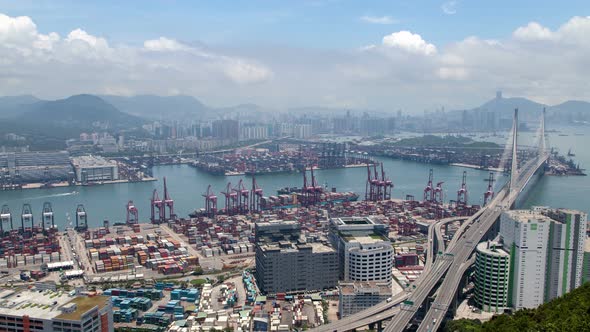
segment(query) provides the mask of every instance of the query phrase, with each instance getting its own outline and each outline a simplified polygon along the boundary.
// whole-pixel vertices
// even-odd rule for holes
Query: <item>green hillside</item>
[[[520,310],[511,315],[500,315],[495,317],[491,320],[482,324],[476,320],[469,320],[465,319],[452,321],[449,321],[444,328],[444,332],[481,332],[518,331],[524,332],[533,331],[590,331],[590,283],[586,283],[585,285],[563,296],[532,310]]]

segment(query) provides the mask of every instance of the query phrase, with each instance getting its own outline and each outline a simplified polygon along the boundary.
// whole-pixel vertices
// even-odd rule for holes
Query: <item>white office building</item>
[[[344,282],[357,281],[377,281],[390,283],[392,279],[392,269],[394,252],[391,243],[385,235],[387,231],[387,226],[375,222],[370,218],[349,217],[351,218],[333,218],[331,221],[331,232],[330,237],[331,241],[338,252],[340,262],[341,278]]]

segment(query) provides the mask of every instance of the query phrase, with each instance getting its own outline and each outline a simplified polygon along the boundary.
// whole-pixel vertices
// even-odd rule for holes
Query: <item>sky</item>
[[[439,108],[458,109],[474,107],[492,98],[499,89],[507,96],[520,96],[553,105],[571,99],[590,100],[587,78],[590,73],[590,5],[587,1],[486,1],[464,0],[432,1],[281,0],[185,1],[88,1],[0,0],[0,95],[33,94],[42,98],[59,98],[80,93],[128,95],[143,94],[172,95],[178,94],[191,95],[212,106],[227,106],[244,103],[255,103],[267,108],[286,109],[292,107],[314,106],[418,113]]]

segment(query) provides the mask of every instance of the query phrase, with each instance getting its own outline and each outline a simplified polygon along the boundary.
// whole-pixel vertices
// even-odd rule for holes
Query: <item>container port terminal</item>
[[[420,200],[408,195],[404,200],[392,199],[393,182],[378,164],[367,165],[366,190],[362,198],[355,193],[339,193],[321,186],[312,166],[302,173],[302,188],[283,188],[280,193],[267,197],[254,178],[248,189],[243,182],[222,189],[223,201],[218,209],[216,197],[210,189],[202,197],[208,207],[186,218],[176,215],[172,195],[164,178],[162,191],[154,190],[147,206],[137,205],[132,201],[122,204],[121,211],[126,217],[125,222],[113,224],[106,220],[100,228],[88,228],[88,221],[93,213],[80,204],[66,221],[65,231],[58,230],[50,202],[44,203],[42,211],[33,211],[27,203],[19,211],[4,204],[0,214],[2,230],[0,267],[4,272],[1,281],[10,281],[14,284],[45,283],[92,289],[103,287],[103,295],[110,296],[115,307],[115,326],[125,326],[137,321],[147,325],[165,326],[181,317],[186,318],[182,301],[175,302],[177,287],[157,280],[187,276],[198,269],[206,273],[228,272],[254,268],[256,245],[256,223],[286,220],[297,222],[308,239],[327,238],[330,220],[337,217],[350,218],[370,217],[386,227],[400,261],[394,288],[401,290],[417,278],[425,263],[424,254],[428,245],[425,233],[435,220],[470,216],[480,207],[468,204],[468,184],[464,180],[455,197],[448,199],[443,196],[443,181],[436,181],[432,170],[425,179],[424,196]],[[268,324],[295,327],[310,323],[314,326],[324,323],[328,314],[334,321],[338,307],[322,305],[321,297],[299,296],[299,292],[282,294],[261,294],[251,273],[243,272],[232,276],[227,282],[186,290],[190,305],[199,314],[187,316],[189,320],[199,320],[199,324],[260,324],[264,321]],[[134,282],[147,288],[139,295],[115,286]],[[275,312],[274,308],[283,308],[284,312],[274,318],[256,318],[260,312]],[[150,208],[150,220],[138,220],[139,208]],[[445,226],[445,236],[450,236],[460,225],[456,221]],[[234,316],[236,303],[243,303],[239,308],[250,310],[248,316]],[[336,303],[335,289],[325,293],[324,297]],[[146,295],[147,289],[160,295]],[[147,301],[138,299],[154,297]],[[215,308],[215,315],[208,313]]]
[[[301,186],[266,192],[253,175],[250,184],[241,179],[222,188],[208,186],[199,198],[205,205],[187,216],[176,213],[173,192],[166,179],[143,200],[121,202],[122,222],[102,221],[102,227],[91,228],[88,221],[98,213],[76,203],[65,220],[57,220],[50,199],[36,212],[28,202],[20,206],[3,205],[0,214],[0,283],[17,289],[11,296],[27,298],[30,287],[66,306],[65,291],[107,299],[112,308],[113,326],[126,329],[147,328],[162,331],[208,331],[214,329],[281,331],[309,328],[344,330],[357,327],[382,328],[382,321],[399,313],[402,302],[425,295],[423,288],[445,268],[451,273],[462,274],[471,261],[452,263],[445,251],[456,252],[466,259],[458,238],[462,234],[479,236],[467,226],[482,217],[482,211],[493,210],[507,195],[507,186],[520,186],[528,182],[531,169],[551,172],[557,166],[531,153],[513,148],[512,159],[523,165],[517,183],[498,184],[496,171],[490,171],[485,192],[471,192],[466,171],[462,171],[460,186],[449,189],[433,169],[424,174],[424,188],[420,196],[407,195],[401,199],[394,198],[395,176],[388,175],[382,163],[363,159],[365,193],[341,192],[323,185],[316,171],[320,169],[321,158],[300,166]],[[376,253],[386,263],[378,264],[371,258],[368,263],[379,271],[367,278],[360,262]],[[109,167],[73,175],[91,182],[108,173]],[[86,158],[77,160],[77,165],[95,165],[98,160]],[[303,271],[312,267],[322,273],[310,279]],[[405,324],[407,312],[385,328]],[[298,270],[301,276],[294,280],[281,270]],[[427,317],[435,323],[444,317],[429,312]],[[266,274],[283,273],[275,284]],[[139,210],[149,210],[149,218],[141,220]],[[358,258],[342,261],[341,251]],[[0,311],[12,312],[2,301]],[[509,202],[515,202],[519,194],[511,194]],[[515,169],[508,160],[511,179]],[[410,302],[404,302],[404,308],[415,308]],[[32,304],[22,302],[18,310]],[[443,289],[444,300],[451,293]],[[62,231],[56,225],[66,225]]]
[[[230,153],[216,154],[205,154],[196,156],[189,164],[212,174],[225,175],[249,175],[300,172],[312,163],[318,169],[325,169],[351,167],[361,167],[375,162],[369,157],[364,155],[347,152],[345,143],[328,143],[294,142],[282,140],[262,145],[253,148],[236,149]]]
[[[71,156],[65,150],[55,152],[22,152],[0,153],[0,189],[5,190],[62,187],[79,185],[83,186],[127,182],[152,181],[156,179],[150,177],[148,168],[142,165],[138,165],[127,159],[115,160],[93,155],[77,156]]]

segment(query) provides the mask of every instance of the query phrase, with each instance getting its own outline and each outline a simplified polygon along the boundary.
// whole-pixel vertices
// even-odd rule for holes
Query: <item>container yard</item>
[[[32,280],[67,284],[78,287],[88,286],[103,287],[102,293],[111,297],[115,323],[122,327],[142,326],[181,331],[230,327],[235,330],[247,330],[261,328],[278,331],[316,326],[325,323],[326,317],[334,317],[337,306],[326,304],[334,301],[334,291],[302,295],[279,293],[266,296],[259,291],[254,276],[248,269],[254,267],[256,247],[255,224],[277,220],[293,221],[300,226],[302,235],[310,241],[328,238],[330,217],[368,217],[388,227],[387,237],[394,242],[395,253],[393,275],[401,290],[417,279],[423,268],[427,227],[436,220],[457,216],[467,216],[478,210],[480,206],[468,204],[468,186],[465,175],[455,198],[444,197],[443,181],[437,181],[432,171],[425,177],[424,196],[419,199],[409,196],[404,200],[391,199],[393,184],[379,164],[367,165],[366,190],[362,201],[358,194],[330,191],[319,185],[312,166],[303,173],[303,186],[299,188],[285,188],[276,193],[277,208],[264,209],[267,198],[254,178],[250,189],[240,182],[235,188],[230,185],[223,191],[226,201],[225,208],[203,211],[187,218],[177,216],[174,211],[174,202],[164,180],[162,196],[155,189],[150,200],[152,211],[150,223],[140,223],[136,205],[130,200],[120,211],[128,216],[126,222],[112,225],[106,220],[102,227],[89,229],[87,225],[88,214],[83,205],[77,207],[74,220],[63,234],[55,227],[50,203],[46,203],[41,212],[32,211],[29,205],[23,206],[20,223],[6,205],[0,214],[3,225],[0,266],[9,270],[7,277],[26,284]],[[190,275],[197,270],[210,274],[202,287],[180,287],[178,282],[158,281],[161,277],[190,281]],[[494,178],[491,174],[486,198],[492,198]],[[457,224],[450,224],[444,229],[446,238],[456,229]],[[210,203],[218,199],[209,189],[204,198]],[[220,271],[225,271],[230,279],[218,280]],[[131,283],[135,284],[133,288],[120,287]]]
[[[316,165],[318,169],[339,168],[372,164],[373,160],[365,156],[346,153],[346,145],[333,143],[307,143],[303,144],[275,144],[267,148],[250,148],[238,149],[230,153],[219,155],[206,154],[197,157],[190,164],[195,167],[215,175],[248,175],[299,172],[309,165]]]

